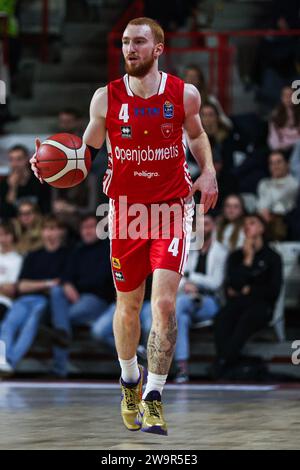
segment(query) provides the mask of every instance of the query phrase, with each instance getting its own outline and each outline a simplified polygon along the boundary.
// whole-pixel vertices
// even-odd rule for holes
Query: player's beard
[[[146,76],[151,69],[155,61],[155,59],[152,54],[152,56],[148,59],[144,61],[144,62],[137,65],[128,63],[129,62],[125,61],[125,69],[126,71],[129,76],[142,78],[142,77]]]

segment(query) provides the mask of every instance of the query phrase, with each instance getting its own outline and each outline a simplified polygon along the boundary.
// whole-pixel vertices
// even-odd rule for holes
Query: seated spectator
[[[29,201],[24,200],[19,204],[18,209],[17,218],[14,220],[14,224],[18,240],[16,247],[18,252],[22,254],[26,254],[30,251],[33,251],[42,247],[42,218],[39,212],[37,205],[29,200]]]
[[[95,215],[87,215],[82,218],[80,226],[81,243],[76,246],[71,254],[67,267],[62,279],[62,285],[54,287],[51,292],[51,303],[52,323],[55,330],[65,333],[66,338],[70,337],[71,333],[71,326],[75,324],[80,325],[89,324],[94,321],[105,311],[114,298],[114,291],[110,263],[110,252],[109,241],[98,239],[96,231],[97,225],[97,219]],[[54,347],[54,374],[60,377],[65,377],[67,373],[68,352],[67,348]]]
[[[201,250],[190,252],[185,276],[181,279],[180,288],[181,293],[178,297],[176,307],[178,330],[177,340],[175,354],[175,359],[178,369],[176,380],[180,384],[188,381],[189,338],[189,329],[193,322],[205,322],[213,319],[220,307],[219,298],[220,290],[224,280],[224,274],[227,251],[219,242],[214,239],[215,223],[211,215],[205,215],[204,220],[204,241]]]
[[[219,204],[230,193],[237,191],[238,187],[238,183],[232,172],[234,165],[234,156],[236,152],[245,152],[245,145],[240,136],[235,130],[231,129],[231,130],[221,122],[217,108],[212,104],[207,104],[202,107],[200,113],[203,127],[207,134],[211,145],[213,156],[214,165],[216,170],[219,189]]]
[[[221,216],[218,218],[216,234],[217,234],[217,239],[228,251],[232,251],[242,246],[244,241],[243,219],[246,211],[245,210],[243,199],[240,195],[233,194],[226,197],[224,201]]]
[[[113,328],[113,319],[116,307],[116,303],[112,303],[108,308],[92,325],[92,336],[97,340],[107,345],[111,350],[115,351],[115,346]],[[140,312],[141,334],[140,344],[137,349],[137,353],[146,358],[146,345],[151,327],[152,322],[151,303],[152,274],[150,275],[146,281],[145,293],[143,305]]]
[[[237,250],[230,254],[227,264],[226,277],[226,286],[227,304],[222,307],[215,320],[215,340],[217,357],[214,367],[214,374],[216,378],[225,376],[229,369],[237,363],[243,347],[249,338],[255,333],[266,327],[272,318],[273,309],[280,292],[282,280],[282,272],[280,256],[268,246],[264,239],[265,231],[265,223],[259,214],[245,216],[244,229],[246,238],[242,249]]]
[[[10,174],[2,179],[0,182],[0,217],[4,219],[10,218],[16,216],[18,204],[23,197],[29,199],[37,204],[42,213],[47,213],[50,209],[50,204],[51,190],[49,185],[45,184],[40,184],[39,182],[30,169],[29,162],[29,154],[27,148],[21,145],[16,145],[9,150],[8,155],[10,167]]]
[[[260,181],[257,192],[258,196],[257,209],[268,225],[269,238],[272,240],[284,240],[287,234],[285,222],[285,217],[295,206],[299,183],[289,172],[289,166],[283,153],[279,151],[273,151],[269,157],[269,164],[270,178],[266,178]]]
[[[268,141],[269,147],[273,150],[291,150],[296,143],[300,141],[300,105],[293,104],[292,99],[292,95],[294,90],[287,86],[281,90],[281,101],[272,113],[269,125],[269,130]]]
[[[12,300],[16,294],[16,284],[22,264],[22,257],[15,251],[16,235],[13,225],[9,222],[0,224],[0,322],[2,321],[6,310],[12,305]]]
[[[18,292],[19,296],[8,311],[1,327],[1,334],[0,339],[6,343],[6,363],[0,365],[0,372],[6,373],[14,370],[21,359],[25,356],[32,344],[36,336],[40,322],[48,304],[49,290],[60,282],[60,278],[67,259],[68,249],[62,246],[62,242],[64,234],[64,229],[53,216],[47,216],[43,222],[42,229],[43,248],[30,252],[25,258],[18,281]]]
[[[201,102],[202,106],[206,104],[211,104],[216,107],[218,112],[221,123],[228,128],[232,128],[232,123],[228,116],[225,113],[219,101],[215,95],[209,93],[206,82],[203,72],[200,67],[194,64],[190,64],[185,69],[183,78],[184,82],[194,85],[198,90],[201,96]]]

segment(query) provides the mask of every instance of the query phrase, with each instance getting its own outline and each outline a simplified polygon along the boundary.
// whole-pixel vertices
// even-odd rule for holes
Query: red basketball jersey
[[[106,120],[106,139],[109,159],[108,167],[103,180],[103,190],[111,199],[116,199],[120,196],[127,196],[129,203],[139,202],[143,203],[160,202],[187,196],[191,187],[192,183],[185,157],[185,147],[183,139],[184,106],[183,101],[184,82],[177,77],[161,72],[161,80],[158,93],[146,99],[134,95],[129,84],[129,78],[127,74],[122,78],[108,83],[108,108]]]

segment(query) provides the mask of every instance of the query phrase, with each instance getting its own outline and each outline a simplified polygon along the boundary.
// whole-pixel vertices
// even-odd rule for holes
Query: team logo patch
[[[112,266],[116,269],[121,269],[121,264],[119,259],[117,258],[112,257]]]
[[[132,131],[131,126],[121,126],[121,134],[122,138],[132,138]]]
[[[173,132],[173,124],[166,123],[161,125],[161,129],[162,133],[165,138],[169,138]]]
[[[172,103],[166,100],[163,106],[163,112],[164,118],[169,119],[173,118],[174,116],[174,107]]]
[[[123,273],[119,271],[118,272],[114,271],[114,273],[116,281],[119,281],[124,282],[125,280]]]

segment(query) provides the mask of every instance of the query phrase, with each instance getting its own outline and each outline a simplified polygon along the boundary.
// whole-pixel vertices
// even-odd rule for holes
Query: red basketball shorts
[[[189,250],[194,210],[194,202],[187,204],[182,199],[178,199],[162,203],[153,204],[126,204],[119,200],[110,199],[109,226],[111,249],[111,265],[115,286],[118,291],[128,292],[136,289],[147,277],[150,273],[157,269],[165,269],[177,272],[183,276]]]

